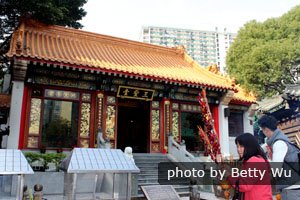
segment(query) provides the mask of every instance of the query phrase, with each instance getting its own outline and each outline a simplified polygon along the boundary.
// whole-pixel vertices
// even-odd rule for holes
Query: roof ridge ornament
[[[17,31],[17,37],[16,48],[16,52],[17,54],[21,54],[22,52],[22,43],[24,35],[24,28],[25,30],[24,26],[25,26],[23,22],[22,22],[19,27]]]

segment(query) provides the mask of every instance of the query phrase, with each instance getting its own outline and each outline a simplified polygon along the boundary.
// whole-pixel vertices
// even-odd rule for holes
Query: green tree
[[[242,85],[247,89],[255,92],[260,97],[270,96],[278,92],[280,93],[285,88],[284,83],[288,83],[292,81],[290,70],[293,66],[300,64],[300,6],[296,6],[287,13],[278,18],[271,18],[261,23],[256,21],[251,21],[245,24],[239,31],[235,40],[229,49],[226,59],[227,68],[229,75],[233,77]]]
[[[10,39],[12,33],[18,25],[21,19],[25,19],[28,18],[37,20],[47,24],[53,24],[72,27],[75,28],[82,28],[82,25],[78,21],[82,19],[86,14],[86,13],[82,7],[88,0],[1,0],[0,3],[0,69],[0,86],[1,84],[1,78],[8,68],[8,61],[4,56],[7,51],[9,47]]]

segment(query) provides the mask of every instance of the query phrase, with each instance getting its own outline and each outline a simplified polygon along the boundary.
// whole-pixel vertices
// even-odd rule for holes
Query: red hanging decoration
[[[214,121],[213,121],[209,106],[206,95],[206,93],[205,89],[201,89],[203,90],[199,93],[198,100],[200,105],[200,109],[202,113],[202,120],[204,123],[204,131],[201,126],[198,126],[200,138],[204,141],[205,147],[205,152],[203,153],[210,155],[211,159],[216,162],[216,156],[221,153],[219,140],[214,127]]]

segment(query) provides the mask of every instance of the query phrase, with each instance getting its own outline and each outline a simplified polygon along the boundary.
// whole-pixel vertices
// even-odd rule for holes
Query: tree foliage
[[[0,80],[7,67],[7,60],[4,55],[7,51],[9,47],[10,36],[15,29],[18,25],[21,19],[25,19],[28,18],[37,20],[42,22],[46,24],[53,24],[72,27],[75,28],[81,28],[82,26],[78,21],[82,19],[86,14],[86,13],[82,7],[88,0],[0,0],[0,66]]]
[[[278,92],[280,93],[285,88],[284,83],[288,83],[292,81],[290,70],[294,65],[299,65],[300,61],[300,6],[296,6],[291,10],[289,12],[278,18],[271,18],[261,23],[256,21],[251,21],[245,24],[239,31],[235,40],[229,49],[226,60],[229,75],[235,78],[237,82],[244,86],[249,90],[253,91],[260,97],[270,96]]]

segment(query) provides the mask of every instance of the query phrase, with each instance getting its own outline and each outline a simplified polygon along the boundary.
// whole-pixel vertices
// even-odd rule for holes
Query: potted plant
[[[62,161],[66,156],[67,155],[62,153],[59,153],[55,154],[52,161],[55,165],[56,169],[56,171],[59,171],[59,167]]]
[[[26,152],[25,155],[25,157],[30,165],[33,169],[35,171],[37,171],[39,167],[38,167],[35,165],[34,164],[35,162],[40,161],[40,155],[38,153],[30,152]]]

